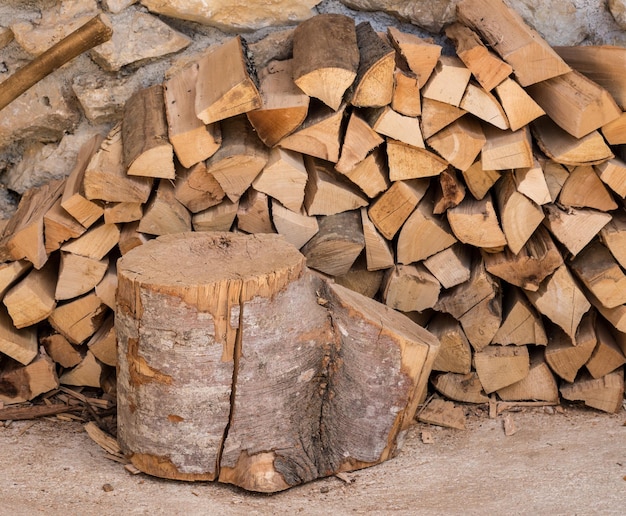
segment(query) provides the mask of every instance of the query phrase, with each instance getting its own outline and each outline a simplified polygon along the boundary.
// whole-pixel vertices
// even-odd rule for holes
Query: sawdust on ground
[[[398,456],[380,465],[338,477],[326,478],[273,495],[251,494],[230,486],[211,483],[183,483],[129,474],[121,464],[105,458],[103,451],[86,435],[81,424],[51,420],[14,422],[7,427],[0,426],[0,514],[22,515],[45,514],[109,515],[232,515],[301,514],[307,515],[380,514],[480,514],[499,515],[534,514],[567,515],[582,514],[623,515],[626,507],[626,412],[610,415],[568,405],[562,413],[537,408],[504,414],[493,420],[479,408],[468,408],[468,430],[453,430],[416,423],[411,429]],[[515,429],[514,435],[505,435],[503,421],[507,414]],[[431,435],[433,443],[425,444],[422,438]]]

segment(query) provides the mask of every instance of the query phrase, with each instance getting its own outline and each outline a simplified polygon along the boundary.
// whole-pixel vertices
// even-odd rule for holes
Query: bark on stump
[[[335,284],[306,268],[304,256],[277,234],[195,233],[162,236],[130,251],[119,261],[116,327],[119,343],[118,408],[118,439],[135,466],[150,475],[183,480],[218,480],[256,491],[274,492],[324,476],[377,464],[395,454],[419,404],[425,398],[426,384],[440,342],[430,333],[390,308]]]

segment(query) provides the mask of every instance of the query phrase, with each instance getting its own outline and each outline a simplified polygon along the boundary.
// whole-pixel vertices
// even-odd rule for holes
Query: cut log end
[[[344,92],[353,82],[357,73],[341,68],[332,67],[330,68],[323,68],[296,78],[294,82],[299,88],[309,96],[317,98],[337,112],[342,102]]]

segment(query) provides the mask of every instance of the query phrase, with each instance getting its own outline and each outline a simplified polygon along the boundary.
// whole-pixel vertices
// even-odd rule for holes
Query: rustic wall
[[[4,0],[0,6],[0,82],[33,58],[98,12],[103,11],[109,15],[115,30],[113,39],[90,53],[79,57],[41,82],[0,113],[0,220],[7,218],[15,207],[19,195],[32,186],[70,173],[79,146],[94,133],[105,133],[120,116],[125,101],[136,89],[161,82],[169,69],[186,63],[212,43],[224,41],[234,32],[244,33],[262,59],[281,50],[285,37],[281,31],[316,13],[339,12],[351,15],[358,21],[369,20],[379,31],[392,24],[404,31],[434,37],[440,43],[445,43],[441,30],[444,25],[454,20],[456,0],[323,0],[266,0],[260,1],[238,0],[98,0]],[[626,0],[506,0],[553,45],[598,44],[626,45]]]

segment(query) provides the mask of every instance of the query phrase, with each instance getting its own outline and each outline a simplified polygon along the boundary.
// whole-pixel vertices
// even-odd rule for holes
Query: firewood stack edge
[[[456,48],[456,55],[443,55],[441,46],[390,27],[385,34],[343,15],[323,14],[304,21],[293,32],[293,58],[258,67],[241,36],[209,48],[198,61],[171,74],[163,83],[137,91],[127,102],[123,120],[107,134],[85,144],[69,177],[28,191],[5,228],[0,243],[0,401],[7,405],[31,400],[64,384],[115,390],[116,342],[114,322],[117,258],[156,236],[191,231],[230,231],[248,233],[278,233],[303,253],[309,267],[404,314],[428,329],[441,343],[430,384],[442,397],[463,403],[486,403],[493,394],[503,401],[533,400],[557,404],[561,396],[607,412],[617,412],[623,404],[626,343],[626,162],[620,157],[626,140],[626,49],[615,47],[551,47],[502,1],[462,0],[458,5],[458,21],[444,30]]]

